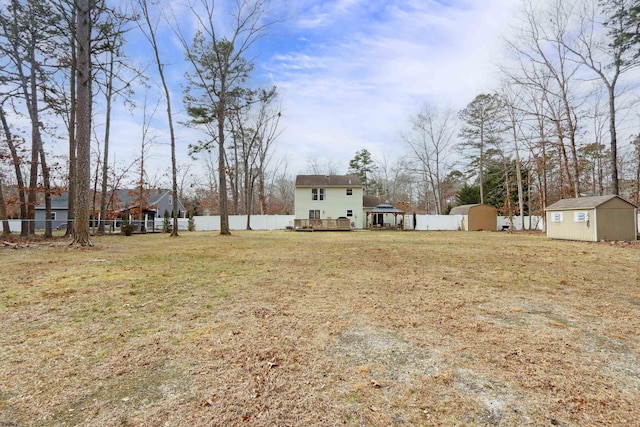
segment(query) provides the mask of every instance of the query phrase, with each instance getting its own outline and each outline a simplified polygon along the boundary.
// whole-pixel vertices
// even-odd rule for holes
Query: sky
[[[323,167],[330,164],[340,173],[347,173],[349,160],[360,150],[367,148],[376,160],[399,158],[407,150],[401,140],[401,133],[409,129],[409,120],[426,103],[456,110],[462,109],[477,95],[494,89],[497,78],[496,65],[504,48],[504,38],[515,10],[517,0],[272,0],[271,16],[283,17],[255,47],[255,69],[252,76],[254,85],[277,87],[283,115],[273,160],[285,165],[290,175],[309,173],[311,160]],[[156,74],[150,49],[139,32],[133,30],[128,36],[128,52],[138,65],[146,68],[152,79],[149,91],[138,87],[136,108],[120,108],[113,119],[111,160],[123,165],[140,155],[143,94],[147,95],[147,111],[152,110],[160,97],[160,87],[153,83]],[[169,28],[160,27],[161,53],[172,89],[172,104],[177,122],[187,122],[183,104],[184,74],[188,69],[180,43]],[[145,160],[149,175],[157,177],[169,170],[168,130],[164,100],[160,102],[151,124],[152,147]],[[204,136],[197,130],[178,125],[178,164],[191,175],[200,175],[204,162],[189,159],[187,146]],[[174,5],[173,10],[181,31],[188,35],[193,33],[195,21],[193,15]],[[226,25],[225,14],[220,14],[220,29]],[[101,118],[98,113],[96,120],[99,139]]]
[[[399,156],[405,149],[400,140],[400,133],[408,128],[410,116],[415,115],[426,102],[445,108],[461,109],[478,94],[493,89],[495,82],[495,62],[503,45],[503,36],[508,24],[513,2],[508,0],[416,1],[343,0],[326,2],[302,1],[298,14],[286,28],[286,34],[276,40],[272,51],[260,66],[278,86],[282,94],[285,119],[280,148],[287,152],[299,172],[308,158],[320,158],[319,164],[333,162],[345,172],[356,151],[366,148],[377,158]]]
[[[255,65],[251,84],[262,87],[276,86],[282,111],[281,133],[276,141],[272,162],[291,177],[311,172],[310,163],[332,168],[338,173],[347,173],[349,161],[358,151],[367,148],[376,161],[397,159],[408,150],[401,141],[401,133],[409,129],[409,120],[426,103],[456,110],[462,109],[477,95],[494,89],[497,78],[496,64],[504,46],[504,38],[519,0],[272,0],[268,15],[279,20],[253,48]],[[144,70],[150,78],[145,87],[140,81],[134,82],[135,95],[128,104],[116,98],[112,115],[109,162],[119,171],[129,167],[133,171],[140,156],[145,112],[150,117],[145,167],[149,183],[170,186],[170,148],[166,108],[150,46],[138,29],[133,28],[127,34],[126,50],[129,64]],[[169,26],[161,21],[158,31],[161,56],[170,87],[176,128],[179,174],[187,180],[202,181],[206,169],[204,160],[189,157],[188,146],[205,137],[202,131],[182,125],[188,121],[183,102],[185,74],[189,69],[179,40]],[[194,32],[197,20],[183,4],[188,0],[161,0],[162,9],[189,39]],[[93,169],[104,139],[104,97],[98,92],[94,99]],[[66,138],[45,140],[45,148],[63,158],[68,153]],[[13,123],[18,128],[29,129],[27,116],[15,116]],[[220,32],[229,25],[228,14],[219,13],[217,17]],[[235,4],[235,0],[215,1],[218,13]]]

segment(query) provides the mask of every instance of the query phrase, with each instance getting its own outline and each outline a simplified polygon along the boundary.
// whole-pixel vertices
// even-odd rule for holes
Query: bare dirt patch
[[[210,233],[186,233],[176,240],[163,235],[94,238],[95,248],[82,251],[68,250],[64,241],[0,250],[3,266],[0,285],[0,426],[107,426],[350,425],[377,426],[400,425],[637,425],[640,418],[640,254],[634,246],[550,241],[539,235],[510,233],[414,232],[295,233],[284,232],[238,232],[229,238]]]

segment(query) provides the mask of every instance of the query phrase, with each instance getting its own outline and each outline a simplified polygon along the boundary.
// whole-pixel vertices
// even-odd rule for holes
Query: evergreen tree
[[[376,167],[370,153],[367,149],[363,149],[356,152],[355,156],[349,163],[349,168],[348,173],[359,177],[364,189],[364,194],[373,194],[380,188],[371,177],[372,174]]]

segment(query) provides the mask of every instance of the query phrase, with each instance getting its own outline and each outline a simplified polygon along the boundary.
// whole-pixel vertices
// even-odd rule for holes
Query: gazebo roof
[[[384,203],[376,206],[368,212],[371,213],[392,213],[403,214],[406,212],[404,211],[396,208],[392,205],[390,204]]]

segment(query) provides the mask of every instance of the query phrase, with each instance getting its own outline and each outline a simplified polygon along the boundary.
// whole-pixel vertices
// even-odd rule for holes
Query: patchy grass
[[[0,426],[57,426],[330,425],[377,426],[400,425],[637,425],[640,415],[640,254],[639,246],[550,241],[540,235],[508,233],[406,232],[301,233],[279,232],[237,232],[228,238],[211,233],[185,233],[178,239],[166,235],[108,236],[94,239],[95,249],[69,250],[64,240],[1,248],[0,312]]]

